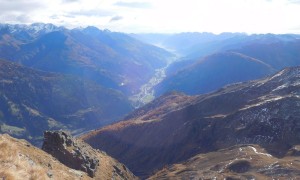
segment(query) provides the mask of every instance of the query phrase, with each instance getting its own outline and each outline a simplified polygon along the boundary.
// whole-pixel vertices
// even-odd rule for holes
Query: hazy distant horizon
[[[0,19],[0,23],[19,24],[26,23],[26,24],[38,22],[49,23],[69,28],[92,26],[117,32],[132,33],[169,33],[192,32],[210,32],[217,34],[224,32],[240,32],[250,34],[264,34],[268,33],[281,34],[300,34],[300,21],[297,20],[300,15],[300,0],[228,0],[224,1],[214,0],[186,0],[182,1],[160,0],[103,0],[99,1],[91,0],[46,0],[42,1],[36,0],[17,0],[13,1],[5,0],[0,0],[0,8],[1,12]]]
[[[96,26],[92,25],[81,26],[75,27],[67,27],[67,26],[50,23],[36,22],[32,22],[34,23],[0,23],[0,24],[17,25],[27,25],[29,26],[33,24],[40,24],[38,23],[47,24],[52,24],[58,27],[63,27],[70,30],[75,29],[77,28],[82,29],[89,27],[95,27],[102,31],[107,30],[111,31],[112,32],[116,32],[130,34],[139,34],[144,35],[142,34],[148,35],[152,35],[150,34],[156,35],[160,35],[158,34],[165,35],[171,35],[185,33],[205,33],[217,35],[229,33],[243,34],[246,35],[261,35],[266,34],[283,35],[287,34],[296,35],[300,35],[300,32],[296,33],[256,33],[238,32],[219,32],[219,33],[203,31],[204,32],[196,31],[190,31],[172,32],[130,32],[116,31],[106,28],[104,28],[102,29]]]

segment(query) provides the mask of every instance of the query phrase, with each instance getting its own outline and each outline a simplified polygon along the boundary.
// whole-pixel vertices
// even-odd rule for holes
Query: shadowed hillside
[[[212,40],[194,52],[196,54],[191,54],[171,64],[167,69],[167,78],[155,87],[157,97],[158,96],[169,91],[180,91],[189,94],[200,94],[210,92],[216,90],[221,87],[228,84],[233,83],[260,78],[271,74],[284,68],[300,65],[300,42],[297,35],[287,35],[262,34],[260,35],[237,35],[233,37],[218,41],[219,40]],[[260,62],[268,66],[270,68],[258,68],[245,62],[251,59],[256,62]],[[240,59],[240,63],[236,63],[238,58]],[[228,54],[233,53],[231,56]]]
[[[261,78],[276,71],[271,67],[271,66],[259,60],[239,53],[232,52],[228,52],[224,53],[219,53],[208,56],[204,58],[198,62],[172,76],[172,75],[168,77],[155,87],[156,97],[166,92],[175,90],[189,94],[201,94],[210,92],[222,87],[223,86],[232,83],[256,79]]]
[[[44,130],[55,129],[68,129],[78,133],[93,128],[102,126],[116,121],[133,109],[127,99],[120,92],[102,87],[93,82],[82,79],[76,77],[59,74],[43,72],[24,67],[20,65],[6,61],[0,60],[0,133],[8,133],[16,137],[24,138],[32,142],[40,142]]]

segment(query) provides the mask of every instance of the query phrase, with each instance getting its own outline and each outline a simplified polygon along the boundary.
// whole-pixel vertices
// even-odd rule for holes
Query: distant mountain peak
[[[100,31],[97,27],[93,26],[88,26],[82,30],[86,31]]]
[[[24,31],[34,36],[42,34],[51,32],[56,31],[64,30],[65,28],[61,26],[59,27],[53,24],[49,23],[34,23],[29,25],[23,24],[0,24],[0,32],[1,30],[5,30],[9,33],[13,33],[11,34],[23,32]]]
[[[80,29],[79,30],[87,34],[97,34],[95,35],[102,33],[110,33],[112,32],[108,29],[106,29],[102,30],[94,26],[87,26],[86,28]]]
[[[55,24],[47,23],[48,24],[40,23],[36,23],[32,24],[28,27],[36,31],[36,32],[43,31],[41,30],[48,32],[50,32],[55,31],[60,29],[62,28],[54,25]]]

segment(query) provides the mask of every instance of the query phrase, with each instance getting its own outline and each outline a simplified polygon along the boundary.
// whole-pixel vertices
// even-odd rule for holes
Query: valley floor
[[[166,76],[166,70],[170,64],[169,62],[165,67],[154,70],[156,71],[154,75],[147,83],[140,87],[140,92],[130,97],[130,99],[133,103],[135,108],[138,108],[154,100],[154,92],[153,87],[155,86],[163,80]]]

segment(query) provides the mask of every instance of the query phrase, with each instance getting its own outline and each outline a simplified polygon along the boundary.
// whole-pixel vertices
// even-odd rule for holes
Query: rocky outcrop
[[[91,177],[95,179],[131,179],[129,180],[137,179],[126,166],[107,155],[106,153],[92,148],[92,147],[82,141],[72,137],[69,133],[62,131],[44,131],[44,142],[42,148],[44,151],[50,154],[57,159],[63,164],[73,169],[82,171],[87,173]]]
[[[43,148],[51,153],[51,155],[40,149],[34,146],[25,140],[16,139],[6,134],[0,134],[0,179],[10,180],[21,179],[46,180],[50,179],[77,180],[88,180],[92,179],[103,180],[113,179],[118,180],[132,180],[137,179],[128,169],[128,168],[103,152],[92,149],[90,146],[73,138],[68,134],[64,132],[46,132],[45,134],[47,138]],[[79,167],[82,166],[78,171],[72,168]],[[72,151],[74,151],[72,156]]]
[[[25,140],[16,139],[6,134],[0,134],[0,179],[3,180],[29,179],[36,180],[60,179],[69,180],[88,180],[92,179],[86,173],[76,170],[70,168],[61,163],[56,159],[49,154],[40,149],[35,147]],[[108,175],[105,179],[109,179]]]
[[[67,166],[73,169],[80,170],[87,173],[90,177],[94,177],[96,172],[99,165],[99,159],[97,158],[96,151],[87,145],[84,145],[79,143],[67,133],[62,131],[46,131],[44,134],[44,143],[42,149],[56,158],[61,162]]]

